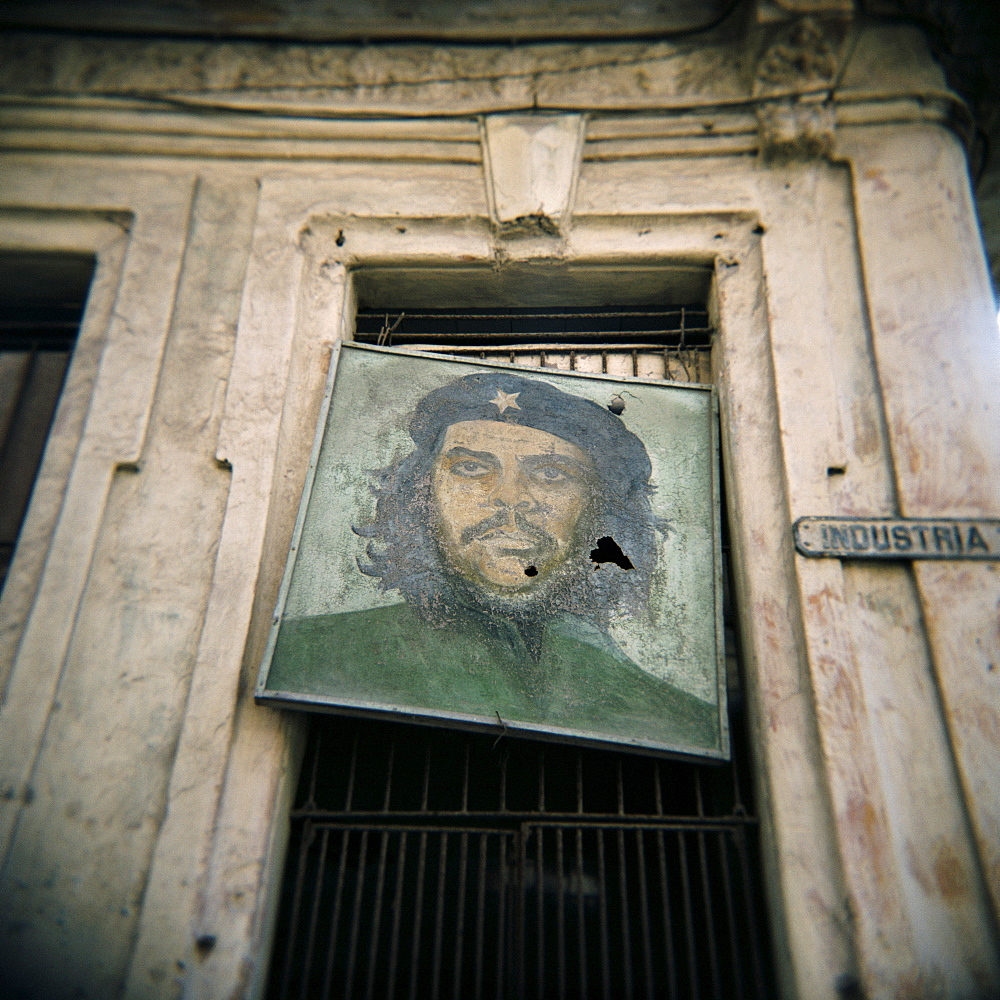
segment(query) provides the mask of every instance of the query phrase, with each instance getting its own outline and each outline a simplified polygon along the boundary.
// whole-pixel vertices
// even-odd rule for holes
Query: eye
[[[532,477],[540,482],[547,484],[556,484],[568,481],[571,477],[565,469],[557,465],[540,465],[531,470]]]
[[[453,475],[464,478],[479,478],[488,475],[492,470],[489,466],[480,461],[469,459],[456,462],[449,467],[449,472]]]

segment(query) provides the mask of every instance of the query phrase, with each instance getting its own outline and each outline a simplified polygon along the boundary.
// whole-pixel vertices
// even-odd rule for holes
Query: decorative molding
[[[480,163],[481,157],[479,127],[475,118],[429,119],[332,119],[261,115],[244,111],[193,112],[186,110],[149,110],[133,106],[107,107],[85,106],[70,99],[60,103],[10,100],[0,103],[0,150],[72,152],[120,155],[194,157],[210,160],[273,160],[303,162],[321,160],[370,159]]]
[[[806,16],[779,28],[769,41],[757,62],[753,89],[755,94],[763,94],[777,90],[806,91],[833,85],[840,65],[843,46],[846,35],[846,25],[839,21],[821,21],[813,17]]]
[[[298,155],[310,155],[332,136],[326,123],[353,119],[359,133],[390,121],[395,138],[410,119],[442,139],[459,119],[466,130],[477,116],[576,113],[712,114],[752,102],[758,96],[776,97],[836,87],[838,100],[941,96],[948,89],[915,29],[905,25],[860,25],[846,52],[847,18],[809,16],[750,29],[750,35],[687,48],[676,42],[608,42],[598,46],[542,45],[433,48],[425,45],[316,46],[178,40],[66,38],[13,33],[0,39],[0,93],[8,107],[74,109],[96,115],[131,110],[137,119],[125,132],[157,132],[169,115],[188,115],[183,127],[171,130],[177,144],[200,135],[218,125],[229,149],[267,135],[298,141]],[[95,119],[99,131],[116,131]]]
[[[229,163],[281,162],[298,171],[311,169],[310,164],[365,160],[397,162],[479,165],[483,158],[482,126],[474,118],[293,118],[236,112],[197,114],[182,110],[151,113],[124,107],[112,109],[84,107],[70,98],[55,104],[0,99],[0,152],[49,154],[78,153],[102,156],[175,158],[210,163]],[[588,115],[581,156],[584,162],[749,155],[763,150],[767,156],[826,155],[834,126],[930,123],[957,126],[956,102],[945,92],[901,98],[889,92],[856,99],[840,93],[831,101],[824,92],[812,101],[781,95],[747,100],[731,109],[675,110],[654,115],[644,111]]]

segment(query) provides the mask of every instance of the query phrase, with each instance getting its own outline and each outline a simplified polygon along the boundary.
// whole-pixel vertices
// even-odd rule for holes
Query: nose
[[[528,484],[519,469],[504,469],[498,477],[490,498],[491,504],[499,508],[506,508],[524,510],[533,507],[533,501],[528,489]]]

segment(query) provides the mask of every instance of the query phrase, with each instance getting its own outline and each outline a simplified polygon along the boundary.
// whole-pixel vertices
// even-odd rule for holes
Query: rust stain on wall
[[[829,656],[821,656],[819,662],[825,673],[830,677],[832,694],[835,701],[835,710],[838,722],[844,729],[853,730],[857,726],[856,710],[860,702],[860,697],[855,679],[836,658]]]
[[[777,654],[780,648],[779,628],[780,610],[773,599],[767,598],[755,603],[755,618],[764,623],[764,636],[769,652]]]
[[[911,842],[907,844],[908,868],[927,896],[939,895],[950,904],[963,904],[968,897],[970,889],[969,872],[950,841],[942,837],[937,839],[936,848],[931,856],[927,850],[917,850]]]
[[[950,901],[966,895],[970,889],[966,870],[950,843],[943,843],[937,852],[934,867],[935,884],[942,897]]]
[[[891,863],[888,853],[885,818],[873,803],[868,788],[862,787],[848,799],[844,817],[844,827],[849,845],[847,851],[856,865],[862,865],[866,876],[871,880],[866,902],[874,919],[885,923],[898,908],[898,899],[889,889],[892,882]]]

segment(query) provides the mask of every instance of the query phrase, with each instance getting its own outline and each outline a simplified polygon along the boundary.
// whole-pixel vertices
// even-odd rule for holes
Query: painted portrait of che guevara
[[[613,616],[643,615],[657,561],[659,528],[651,504],[651,462],[643,442],[608,408],[542,381],[498,370],[469,374],[441,385],[420,398],[407,420],[412,449],[371,477],[375,518],[352,526],[364,542],[355,569],[398,602],[372,609],[283,618],[273,650],[267,687],[350,707],[385,708],[418,716],[429,713],[542,732],[581,732],[592,736],[711,750],[719,744],[718,708],[641,668],[618,647],[608,628]]]

